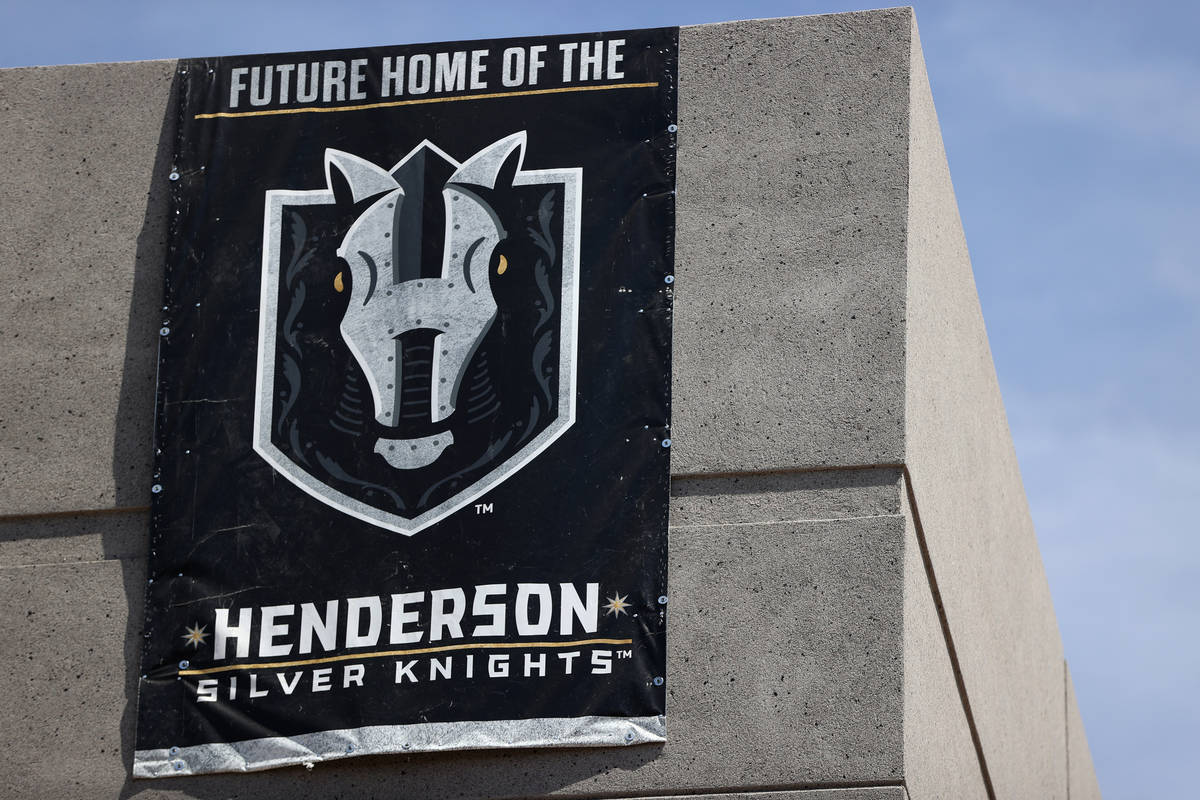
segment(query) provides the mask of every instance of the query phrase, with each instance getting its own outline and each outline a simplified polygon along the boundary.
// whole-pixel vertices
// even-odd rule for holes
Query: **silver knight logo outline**
[[[582,167],[525,170],[526,131],[501,138],[460,162],[425,139],[388,170],[354,154],[326,149],[324,189],[271,189],[266,191],[253,447],[277,472],[323,504],[382,528],[410,536],[458,511],[521,470],[571,427],[575,420],[582,181]],[[320,302],[321,293],[346,307],[334,328],[315,336],[298,321],[302,310]],[[502,351],[511,341],[531,353],[513,355],[512,363],[531,364],[532,380],[515,384],[531,398],[504,397],[502,375],[513,370]],[[315,392],[340,393],[338,411],[300,422],[296,403]],[[524,270],[534,290],[518,297],[522,307],[506,317],[505,292],[494,290],[495,283]],[[440,463],[454,461],[456,432],[469,424],[478,442],[453,475],[438,473]],[[321,348],[344,352],[337,380],[308,380],[306,370],[326,357]],[[340,203],[342,221],[318,231],[305,214],[330,214]],[[336,258],[317,255],[310,245],[320,235],[337,241]],[[333,456],[322,443],[326,429],[350,455]],[[516,409],[501,421],[502,400]],[[529,319],[527,337],[518,336],[522,319]],[[401,484],[410,494],[403,499],[394,489]],[[355,472],[369,467],[374,479]],[[462,439],[457,452],[472,446]]]

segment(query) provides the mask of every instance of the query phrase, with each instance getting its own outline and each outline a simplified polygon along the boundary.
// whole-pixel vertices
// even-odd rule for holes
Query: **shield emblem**
[[[568,429],[574,422],[578,315],[581,168],[523,170],[527,134],[519,131],[459,161],[425,140],[388,168],[344,151],[326,150],[324,189],[269,189],[265,209],[254,449],[279,473],[321,502],[382,528],[411,535],[457,511],[518,472]]]

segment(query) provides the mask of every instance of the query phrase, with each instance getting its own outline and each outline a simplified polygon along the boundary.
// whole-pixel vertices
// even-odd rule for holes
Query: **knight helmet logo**
[[[381,527],[411,536],[473,501],[527,465],[574,422],[581,168],[523,170],[527,134],[519,132],[496,141],[460,163],[426,140],[388,169],[355,155],[331,149],[325,153],[325,189],[271,189],[266,196],[254,449],[287,479],[326,504]]]

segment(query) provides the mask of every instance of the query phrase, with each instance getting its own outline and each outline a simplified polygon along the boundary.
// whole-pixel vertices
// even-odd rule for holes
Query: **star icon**
[[[190,645],[197,649],[206,643],[207,634],[206,627],[201,625],[197,622],[191,627],[185,628],[186,633],[182,637],[185,641],[186,645]]]
[[[622,595],[615,592],[613,597],[608,598],[609,602],[603,606],[606,610],[606,616],[611,615],[619,616],[622,614],[628,614],[627,610],[631,605],[627,600],[627,595]]]

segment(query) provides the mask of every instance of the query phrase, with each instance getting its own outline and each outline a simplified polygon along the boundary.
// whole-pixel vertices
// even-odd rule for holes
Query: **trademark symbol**
[[[628,659],[632,658],[632,650],[618,650],[616,654],[617,659]]]
[[[474,505],[475,511],[477,515],[494,514],[494,503],[478,503]]]

